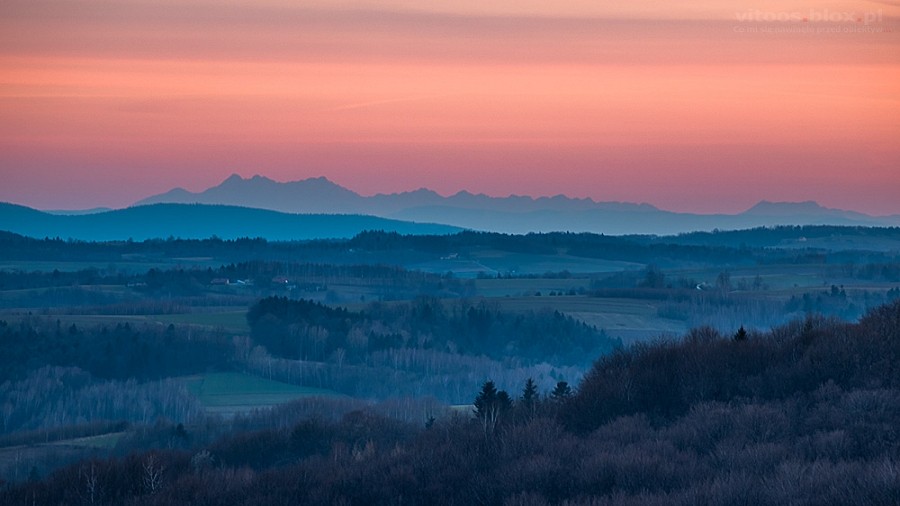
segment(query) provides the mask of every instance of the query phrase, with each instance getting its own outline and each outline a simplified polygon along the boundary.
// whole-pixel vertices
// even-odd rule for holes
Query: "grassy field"
[[[543,295],[547,295],[551,292],[568,292],[569,290],[588,289],[590,282],[589,278],[546,279],[542,278],[530,279],[500,279],[493,278],[489,279],[478,279],[474,281],[478,295],[486,297],[498,297],[532,295],[539,291]]]
[[[240,335],[246,335],[251,331],[246,320],[247,309],[237,309],[228,306],[219,308],[206,308],[202,311],[186,313],[142,315],[90,314],[80,314],[45,312],[36,313],[59,320],[67,326],[72,324],[89,326],[96,325],[109,325],[113,326],[120,323],[128,323],[132,325],[148,324],[166,326],[173,324],[177,326],[186,325],[209,328],[229,334]],[[20,310],[7,310],[0,313],[3,319],[14,322],[29,315]]]
[[[89,269],[96,269],[100,271],[113,273],[121,271],[132,274],[139,273],[145,273],[152,268],[161,269],[170,269],[179,267],[188,269],[193,268],[219,267],[223,263],[210,258],[176,258],[168,259],[161,257],[153,257],[142,260],[112,262],[106,261],[50,261],[28,260],[3,260],[0,264],[0,270],[31,272],[35,271],[50,272],[57,270],[64,272],[71,272]]]
[[[56,463],[103,454],[113,449],[128,432],[113,432],[94,436],[75,438],[45,443],[23,445],[0,448],[0,479],[4,478],[14,481],[24,480],[33,466],[40,471],[49,467],[53,467]]]
[[[500,274],[529,275],[540,275],[550,272],[568,271],[572,273],[606,273],[632,269],[640,269],[644,265],[628,262],[577,257],[562,254],[548,255],[515,253],[493,250],[479,250],[466,253],[465,257],[440,259],[405,266],[410,269],[441,274],[449,272],[460,278],[474,278],[481,274],[492,276]]]
[[[833,235],[828,237],[791,239],[782,241],[778,246],[784,248],[818,248],[830,250],[848,250],[896,252],[900,250],[900,241],[893,238],[885,237],[877,237],[841,235]]]
[[[714,285],[719,274],[724,271],[729,272],[732,287],[736,287],[742,280],[751,285],[758,274],[766,289],[807,288],[825,286],[835,283],[857,284],[861,281],[845,278],[838,272],[839,266],[807,265],[756,265],[730,268],[707,268],[675,270],[666,272],[667,280],[674,281],[680,278],[692,279]]]
[[[288,402],[305,397],[328,397],[341,395],[329,390],[298,386],[271,380],[243,373],[212,373],[186,378],[184,381],[189,391],[196,396],[207,411],[223,414],[233,414],[271,406]]]
[[[84,437],[58,441],[47,444],[53,446],[65,446],[78,448],[99,449],[113,449],[119,441],[128,432],[115,432],[100,435]]]
[[[553,255],[542,255],[513,253],[490,250],[485,250],[472,254],[473,258],[490,269],[504,273],[510,272],[522,275],[539,275],[549,272],[555,272],[568,271],[572,273],[603,273],[642,268],[643,264],[621,261],[575,257],[563,254]]]
[[[217,311],[184,313],[184,314],[150,315],[145,317],[148,320],[167,325],[171,324],[180,325],[192,325],[217,328],[228,332],[242,334],[249,333],[250,329],[246,319],[246,309],[236,310],[230,307]]]
[[[135,292],[130,288],[120,285],[84,285],[75,287],[70,286],[12,289],[0,290],[0,300],[14,302],[18,300],[28,300],[29,297],[39,296],[49,291],[56,290],[58,291],[77,290],[84,292],[90,292],[107,295],[119,299],[134,296]]]
[[[512,311],[525,311],[556,310],[603,330],[612,337],[619,337],[626,345],[636,341],[657,337],[662,334],[680,334],[688,330],[683,322],[657,316],[658,302],[638,299],[618,298],[602,298],[582,296],[550,296],[533,297],[505,297],[493,299],[502,309]]]

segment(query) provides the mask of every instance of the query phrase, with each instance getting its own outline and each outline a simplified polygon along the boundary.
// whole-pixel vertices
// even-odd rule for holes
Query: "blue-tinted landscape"
[[[706,1],[352,0],[3,0],[0,14],[0,505],[93,506],[370,506],[601,506],[900,505],[900,59],[900,4],[896,0]]]

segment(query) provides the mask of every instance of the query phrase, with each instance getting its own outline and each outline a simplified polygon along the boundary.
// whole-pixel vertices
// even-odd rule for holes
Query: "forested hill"
[[[900,250],[900,227],[833,226],[829,225],[810,226],[799,226],[762,227],[742,230],[703,232],[695,232],[668,237],[655,238],[654,240],[686,245],[725,246],[743,248],[750,247],[809,248],[837,251],[842,250],[851,250],[896,251]]]
[[[140,240],[172,237],[186,239],[199,239],[214,236],[224,239],[233,239],[243,237],[258,237],[278,241],[349,238],[366,230],[381,230],[406,234],[444,234],[458,232],[460,228],[444,225],[422,224],[362,215],[290,214],[273,211],[220,205],[172,204],[157,204],[82,215],[64,215],[52,214],[13,204],[0,203],[0,229],[32,237],[56,237],[86,241]]]
[[[251,307],[247,316],[254,340],[268,349],[274,356],[320,361],[340,350],[347,363],[372,363],[369,354],[384,350],[426,350],[474,356],[482,355],[501,360],[515,358],[523,362],[553,360],[569,364],[583,363],[593,357],[621,347],[621,343],[595,328],[557,311],[510,313],[492,307],[483,301],[476,304],[461,301],[455,304],[445,303],[436,298],[421,297],[408,304],[371,304],[363,312],[349,312],[340,308],[336,309],[311,301],[271,297],[260,300]]]
[[[778,402],[808,394],[826,385],[837,389],[888,392],[894,401],[900,401],[896,396],[900,390],[900,300],[871,310],[855,325],[811,315],[765,333],[748,333],[742,329],[733,335],[723,335],[708,327],[692,329],[684,339],[642,344],[602,357],[584,379],[575,398],[566,407],[564,418],[569,428],[589,432],[616,418],[641,414],[659,423],[675,419],[706,403],[719,402]],[[900,409],[899,403],[891,409]]]

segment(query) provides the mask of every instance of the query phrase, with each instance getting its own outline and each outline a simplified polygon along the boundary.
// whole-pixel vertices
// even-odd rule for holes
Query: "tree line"
[[[474,248],[485,248],[517,253],[554,255],[562,250],[573,256],[665,265],[675,262],[698,261],[714,265],[760,264],[841,264],[848,263],[897,264],[897,253],[872,251],[829,251],[822,249],[778,248],[782,240],[808,237],[855,236],[871,239],[896,240],[898,228],[810,226],[759,228],[743,231],[689,234],[682,236],[609,236],[586,233],[549,233],[518,235],[466,231],[450,235],[428,236],[409,236],[379,231],[363,232],[348,240],[322,240],[287,242],[273,242],[258,238],[189,240],[172,238],[141,241],[92,242],[66,241],[56,238],[35,239],[0,231],[0,258],[7,260],[28,260],[89,261],[109,263],[164,258],[212,257],[226,264],[253,261],[265,258],[269,261],[315,263],[326,259],[333,264],[383,264],[398,265],[433,259],[436,255],[463,254]],[[891,267],[888,276],[896,275],[896,269]]]

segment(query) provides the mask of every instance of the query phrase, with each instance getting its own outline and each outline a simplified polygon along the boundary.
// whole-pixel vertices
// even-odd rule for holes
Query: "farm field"
[[[132,289],[122,285],[89,285],[76,287],[70,286],[12,289],[0,290],[0,303],[7,306],[20,304],[26,307],[33,305],[33,299],[41,297],[49,291],[53,291],[57,292],[57,297],[68,292],[77,291],[83,294],[89,294],[110,299],[120,300],[128,298],[136,298],[137,296]]]
[[[245,334],[250,331],[246,318],[247,310],[230,307],[226,307],[207,311],[196,311],[189,313],[145,316],[146,320],[156,322],[167,325],[171,324],[180,325],[193,325],[213,328],[236,334]]]
[[[124,431],[114,432],[104,434],[57,441],[46,444],[50,446],[63,446],[76,448],[99,449],[110,449],[114,448],[121,438],[128,433]]]
[[[541,297],[512,297],[495,299],[502,309],[512,311],[527,311],[556,310],[603,330],[611,337],[616,337],[622,340],[625,345],[641,340],[657,337],[663,334],[681,334],[688,329],[682,322],[657,316],[658,302],[625,298],[603,298],[584,296],[560,296],[550,297]]]
[[[889,237],[874,237],[843,235],[838,234],[829,237],[809,238],[799,238],[784,240],[779,243],[777,247],[784,248],[796,248],[800,249],[811,248],[816,248],[839,251],[844,250],[876,251],[887,252],[900,250],[900,241]]]
[[[329,390],[292,385],[243,373],[228,372],[206,374],[184,378],[185,384],[189,392],[195,396],[208,412],[221,414],[226,416],[285,403],[305,397],[332,397],[341,395]]]
[[[485,250],[470,255],[476,260],[487,267],[497,272],[525,275],[541,275],[545,273],[567,271],[573,273],[604,273],[643,268],[643,264],[622,261],[577,257],[563,254],[553,255],[543,255],[512,253],[493,250]]]
[[[516,253],[494,250],[477,250],[460,257],[448,258],[411,264],[405,268],[440,274],[450,272],[460,278],[474,278],[480,275],[495,277],[499,274],[528,275],[540,275],[565,271],[578,274],[593,273],[608,273],[626,270],[636,270],[642,268],[643,264],[628,262],[577,257],[562,254],[547,255]]]
[[[184,313],[140,315],[96,314],[87,314],[42,312],[34,313],[44,317],[58,319],[67,326],[73,324],[78,326],[105,325],[113,326],[125,323],[132,325],[155,325],[166,326],[171,325],[201,327],[234,335],[246,335],[250,330],[246,320],[246,309],[236,309],[231,306],[218,311],[211,311]],[[0,319],[5,319],[9,321],[16,321],[30,316],[29,312],[15,311],[5,311],[0,314]]]
[[[742,280],[750,286],[758,275],[766,289],[805,288],[825,286],[835,283],[859,284],[861,280],[848,278],[841,273],[842,267],[838,265],[803,265],[780,264],[772,265],[737,266],[726,269],[709,267],[692,269],[680,269],[667,271],[667,279],[674,280],[680,278],[693,279],[700,283],[714,284],[718,275],[723,272],[728,272],[732,286],[737,286]]]
[[[109,272],[113,273],[121,271],[131,274],[137,274],[146,272],[150,269],[196,268],[219,267],[223,262],[209,258],[199,259],[153,258],[146,261],[118,261],[114,262],[104,261],[53,261],[5,259],[0,262],[0,270],[30,272],[50,272],[57,270],[64,272],[71,272],[90,269],[95,269],[102,272]]]
[[[533,295],[539,291],[542,295],[547,295],[551,292],[561,292],[565,293],[571,290],[588,289],[591,280],[585,277],[574,277],[572,278],[554,279],[536,278],[532,279],[522,278],[504,278],[500,279],[494,278],[477,279],[473,281],[478,295],[486,297],[500,297]]]
[[[128,432],[111,432],[105,434],[67,439],[43,443],[19,445],[0,448],[0,476],[25,479],[33,467],[46,467],[49,462],[67,461],[91,456],[104,454],[112,450]]]

